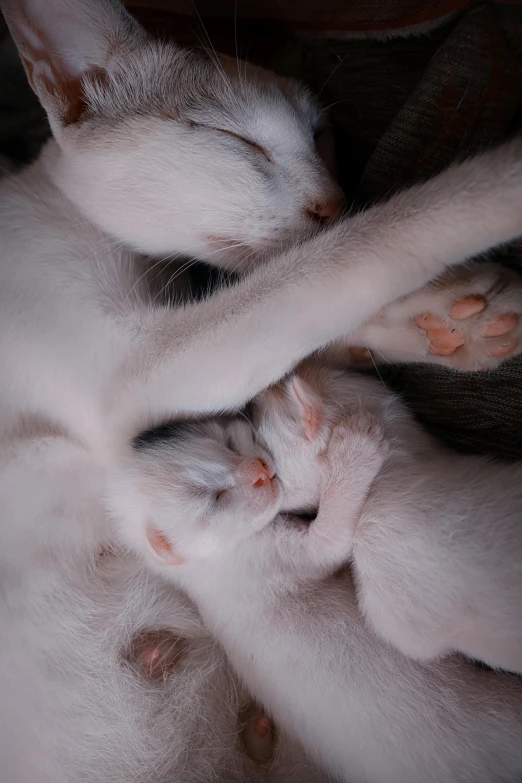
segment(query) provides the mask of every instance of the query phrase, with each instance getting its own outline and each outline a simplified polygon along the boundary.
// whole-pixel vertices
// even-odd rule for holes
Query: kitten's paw
[[[388,306],[354,335],[353,344],[367,347],[352,347],[344,354],[351,363],[362,364],[389,362],[426,362],[439,364],[465,371],[494,369],[505,360],[522,353],[522,277],[513,271],[495,264],[474,264],[451,272],[407,297]]]
[[[172,673],[181,662],[188,650],[188,641],[170,630],[160,630],[141,633],[133,639],[129,648],[123,655],[124,660],[133,666],[142,677],[149,680],[162,680]]]
[[[346,478],[346,471],[355,465],[359,467],[364,466],[369,473],[375,474],[379,471],[389,452],[389,444],[381,422],[377,417],[368,411],[361,410],[347,417],[333,428],[329,443],[326,451],[322,456],[322,469],[330,481],[339,481],[342,477]]]

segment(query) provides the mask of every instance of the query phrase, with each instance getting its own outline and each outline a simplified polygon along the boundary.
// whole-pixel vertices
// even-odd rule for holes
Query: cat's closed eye
[[[221,133],[223,133],[237,139],[241,142],[247,145],[253,149],[257,152],[263,155],[267,162],[274,163],[268,152],[260,145],[253,141],[231,131],[220,129],[214,129]]]
[[[274,162],[266,149],[259,144],[233,131],[226,129],[205,125],[198,123],[192,122],[190,127],[197,128],[203,128],[207,130],[226,135],[233,138],[246,145],[264,157],[267,162],[272,163]]]

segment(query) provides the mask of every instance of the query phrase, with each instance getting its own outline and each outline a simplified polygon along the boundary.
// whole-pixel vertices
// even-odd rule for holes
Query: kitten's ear
[[[175,550],[169,540],[159,531],[153,527],[149,527],[147,531],[147,536],[149,544],[154,552],[165,564],[172,565],[183,565],[186,561]]]
[[[311,386],[298,376],[292,376],[288,381],[286,386],[288,394],[294,402],[297,408],[299,417],[302,423],[304,434],[308,440],[313,440],[318,436],[324,421],[324,409],[323,402],[320,396],[313,390]]]
[[[86,107],[83,86],[84,79],[104,79],[116,60],[122,47],[131,47],[146,34],[117,0],[0,0],[0,7],[19,50],[30,84],[46,110],[54,134],[58,135],[62,128],[79,120]]]

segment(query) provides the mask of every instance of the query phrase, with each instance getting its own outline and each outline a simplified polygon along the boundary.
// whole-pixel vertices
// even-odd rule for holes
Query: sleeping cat
[[[110,533],[103,503],[107,476],[137,433],[175,415],[232,410],[277,380],[310,352],[354,330],[390,301],[414,291],[448,267],[522,233],[522,142],[518,141],[459,166],[358,216],[334,224],[342,196],[315,151],[314,134],[320,127],[320,112],[300,86],[257,69],[186,51],[150,39],[115,0],[0,0],[32,85],[47,112],[54,136],[32,167],[0,181],[0,359],[3,373],[0,400],[0,505],[2,509],[2,545],[0,549],[0,679],[2,688],[0,754],[11,783],[80,780],[115,714],[93,706],[80,678],[70,675],[70,651],[56,671],[59,650],[78,650],[77,670],[91,671],[91,659],[82,657],[76,605],[66,612],[61,596],[83,596],[89,564]],[[153,290],[155,264],[176,261],[179,256],[197,256],[225,267],[253,270],[242,281],[205,301],[173,310]],[[118,740],[104,776],[119,782],[126,743]],[[118,705],[124,684],[116,676],[105,684]],[[89,716],[88,703],[93,722],[78,744],[75,726]],[[73,754],[74,772],[63,759],[64,748]],[[401,327],[417,330],[408,315]]]
[[[438,783],[517,781],[522,773],[522,682],[509,676],[479,670],[457,656],[433,663],[416,663],[380,640],[366,624],[358,608],[350,573],[333,574],[346,560],[353,536],[351,521],[361,513],[371,487],[388,457],[389,444],[374,414],[363,411],[334,425],[330,440],[313,414],[303,423],[310,436],[320,426],[317,438],[323,440],[322,477],[318,517],[307,525],[291,515],[276,516],[277,509],[294,508],[297,497],[287,490],[287,475],[275,476],[273,459],[257,441],[250,423],[242,419],[201,421],[158,428],[135,440],[133,450],[122,462],[111,483],[108,502],[122,540],[157,572],[184,589],[197,605],[206,626],[222,644],[235,670],[280,724],[305,746],[335,779],[357,783],[417,783],[422,780]],[[296,416],[282,421],[291,430],[304,422]],[[313,502],[318,482],[313,480],[306,503]],[[292,457],[299,463],[302,455],[295,438]],[[338,487],[341,465],[343,485]]]
[[[285,489],[285,502],[294,508],[313,509],[318,505],[321,477],[317,460],[332,424],[344,423],[347,433],[344,453],[339,451],[335,467],[336,480],[329,489],[328,506],[342,520],[353,541],[354,574],[360,608],[376,632],[407,655],[420,659],[431,659],[456,650],[494,666],[522,673],[522,467],[454,453],[435,441],[414,421],[401,403],[373,379],[315,365],[307,365],[289,381],[262,394],[254,404],[259,435],[273,455]],[[353,508],[353,449],[360,450],[356,435],[349,434],[354,421],[374,416],[376,434],[383,426],[391,450],[362,507]],[[352,551],[345,536],[343,543],[345,557]],[[369,444],[368,460],[374,447]]]

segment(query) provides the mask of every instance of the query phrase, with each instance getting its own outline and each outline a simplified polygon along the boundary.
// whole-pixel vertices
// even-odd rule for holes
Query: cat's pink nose
[[[335,199],[324,202],[310,203],[306,210],[308,216],[313,220],[320,223],[328,222],[340,219],[344,213],[345,205],[345,200],[341,198],[342,199]]]
[[[267,483],[274,477],[275,473],[263,460],[257,459],[252,462],[249,468],[249,477],[254,487],[260,487]]]

